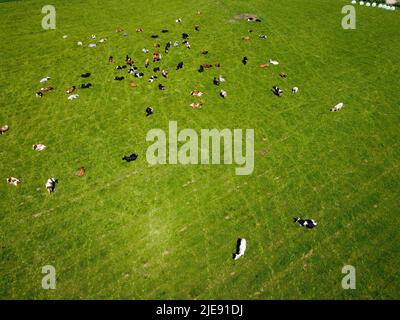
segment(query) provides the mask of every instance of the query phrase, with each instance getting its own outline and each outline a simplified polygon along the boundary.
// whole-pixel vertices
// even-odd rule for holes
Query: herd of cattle
[[[116,75],[113,79],[117,81],[123,81],[129,75],[139,79],[145,76],[144,71],[149,70],[150,64],[150,58],[146,58],[143,64],[145,70],[139,70],[139,64],[134,61],[134,59],[127,54],[125,57],[125,64],[115,66],[114,69],[120,72],[127,71],[127,76],[121,75]],[[152,61],[154,65],[151,74],[148,79],[149,84],[159,79],[158,72],[166,80],[169,76],[169,71],[158,66],[163,59],[163,55],[157,50],[152,53]],[[76,89],[90,89],[93,85],[89,82],[83,83],[78,86],[72,85],[65,91],[70,101],[79,97]],[[246,239],[238,239],[237,246],[237,250],[232,259],[237,260],[245,254],[247,243]],[[294,222],[309,229],[313,228],[318,225],[314,220],[310,219],[294,218]],[[58,179],[52,177],[46,181],[45,186],[48,193],[53,193],[58,182]],[[54,90],[53,86],[43,86],[36,92],[36,96],[41,98],[46,94]],[[211,64],[201,64],[197,70],[201,73],[213,67],[217,69],[222,68],[219,62],[213,65]],[[189,40],[190,36],[187,32],[181,34],[182,39],[181,44],[188,50],[192,49]],[[180,43],[177,41],[169,41],[165,43],[164,52],[167,56],[172,47],[179,47]],[[226,81],[223,75],[213,77],[212,83],[217,87],[222,85]],[[279,62],[270,58],[268,62],[259,65],[260,68],[266,68],[270,66],[278,66]],[[9,177],[6,182],[11,185],[17,186],[21,183],[20,179],[13,177]],[[128,156],[125,156],[121,159],[128,162],[134,161],[138,158],[138,154],[132,153]],[[277,97],[282,97],[284,91],[277,86],[273,86],[272,91]],[[36,151],[44,151],[47,147],[42,144],[33,144],[32,149]],[[205,93],[198,90],[191,90],[190,95],[194,97],[200,97]],[[194,102],[189,105],[194,109],[202,108],[203,102]],[[147,117],[154,113],[153,107],[149,106],[144,110]],[[85,167],[80,167],[76,174],[80,178],[85,175]],[[0,135],[5,134],[11,128],[7,125],[0,128]],[[184,68],[184,62],[180,61],[176,66],[175,73]],[[343,106],[342,102],[331,109],[332,112],[338,112]],[[42,84],[46,83],[51,80],[51,76],[47,76],[38,81]],[[220,89],[219,94],[221,98],[227,98],[227,93],[224,89]],[[131,79],[128,85],[132,88],[137,88],[136,80]],[[261,22],[260,18],[250,17],[246,21],[253,22]],[[122,28],[118,28],[115,32],[120,33],[124,36],[128,36]],[[84,79],[91,77],[91,73],[87,72],[80,75]],[[290,91],[294,94],[299,93],[299,87],[293,87]],[[248,65],[248,57],[242,57],[242,65]],[[166,90],[166,86],[161,83],[158,86],[159,90]],[[112,64],[114,60],[113,56],[108,56],[108,63]],[[279,76],[284,79],[288,76],[285,72],[281,72]],[[258,39],[264,39],[268,38],[264,34],[260,34]],[[90,48],[96,47],[97,43],[91,43],[87,46]],[[208,50],[203,50],[199,53],[203,55],[208,55]],[[200,26],[196,25],[193,30],[200,32]],[[160,42],[153,45],[157,49],[161,47]],[[162,28],[161,33],[165,34],[170,31]],[[154,34],[150,37],[154,39],[159,38],[159,35]],[[103,37],[98,43],[103,43],[108,40]],[[149,53],[148,48],[143,48],[141,52]],[[137,27],[136,32],[143,32],[143,29]],[[76,44],[81,47],[84,43],[80,41]],[[179,18],[175,23],[181,23],[183,19]],[[96,35],[92,35],[91,38],[96,40]],[[248,36],[241,38],[248,41]],[[254,32],[250,28],[249,33]],[[67,36],[62,37],[67,39]]]

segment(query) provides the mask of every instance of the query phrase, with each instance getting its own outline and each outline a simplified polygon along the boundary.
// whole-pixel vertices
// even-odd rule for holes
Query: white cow
[[[51,79],[49,76],[47,76],[43,78],[40,80],[40,83],[44,83]]]
[[[269,59],[269,63],[273,65],[279,65],[279,62],[275,60]]]
[[[79,95],[80,94],[71,94],[73,95],[68,96],[68,100],[72,100],[77,98]]]
[[[333,112],[337,112],[343,108],[344,107],[344,103],[342,102],[333,107],[330,111]]]

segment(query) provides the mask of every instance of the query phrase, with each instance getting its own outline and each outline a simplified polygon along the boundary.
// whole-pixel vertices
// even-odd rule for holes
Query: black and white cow
[[[311,219],[303,219],[299,217],[297,217],[293,219],[294,222],[299,224],[300,226],[305,227],[309,229],[311,229],[317,226],[317,222],[315,220]]]

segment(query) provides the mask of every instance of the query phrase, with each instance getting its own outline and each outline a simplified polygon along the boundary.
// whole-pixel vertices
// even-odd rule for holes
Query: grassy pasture
[[[0,299],[399,299],[399,291],[399,124],[400,24],[399,13],[357,6],[357,30],[343,30],[341,8],[350,1],[320,0],[291,0],[289,4],[279,0],[240,1],[236,0],[104,1],[51,1],[57,11],[57,29],[45,31],[41,27],[43,0],[1,2],[0,99],[0,125],[8,124],[11,130],[0,138]],[[169,120],[177,120],[179,129],[188,128],[255,128],[255,169],[251,176],[235,176],[234,165],[171,165],[149,166],[146,161],[146,133],[153,128],[167,129]],[[179,40],[182,32],[190,33],[191,50],[172,47],[159,66],[169,70],[170,77],[151,84],[147,82],[148,72],[133,91],[128,85],[130,76],[113,68],[129,53],[140,68],[148,55],[140,50],[145,47],[152,51],[154,43]],[[357,290],[346,290],[341,288],[342,266],[352,264],[357,269]],[[41,267],[52,264],[57,270],[57,290],[42,290]],[[79,98],[68,102],[65,90],[70,86],[86,82],[79,75],[91,71],[92,89],[78,90]],[[245,257],[235,262],[230,259],[238,237],[247,238],[248,247]],[[312,231],[299,228],[290,221],[296,216],[311,217],[318,221],[318,227]],[[35,96],[41,78],[48,75],[53,78],[47,83],[56,89],[39,100]],[[221,73],[226,77],[227,100],[221,99],[211,79]],[[242,13],[255,13],[262,19],[262,24],[232,19]],[[43,186],[52,175],[61,181],[50,197]],[[92,33],[109,40],[95,48],[87,48]],[[197,73],[200,63],[222,64],[222,68]],[[133,163],[122,163],[121,156],[136,151],[140,157]],[[262,69],[257,66],[270,58],[279,60],[280,66]],[[23,183],[16,188],[5,183],[7,176],[19,177]],[[275,97],[269,89],[277,84],[286,91],[282,98]],[[343,100],[346,106],[339,113],[330,113],[329,108]],[[43,143],[49,148],[41,153],[30,150],[33,143]],[[207,93],[200,99],[194,99],[188,94],[196,88]],[[77,178],[74,171],[85,165],[86,177]],[[193,110],[188,104],[202,100],[203,109]],[[150,104],[156,113],[146,119],[144,111]],[[114,30],[123,27],[129,36],[123,37]],[[293,85],[301,88],[298,95],[289,94]],[[179,61],[185,62],[184,70],[174,71]],[[116,74],[129,78],[120,82],[112,80]],[[246,67],[240,63],[243,55],[250,59]],[[278,76],[282,70],[289,75],[285,81]],[[168,90],[158,91],[158,83],[166,85]],[[266,40],[257,39],[260,32],[269,36]],[[106,59],[113,54],[115,62],[110,65]],[[151,39],[150,34],[159,34],[161,39]],[[137,27],[143,27],[144,33],[135,33]],[[208,56],[201,55],[200,50],[209,50]],[[249,35],[251,39],[244,42],[240,37]],[[200,25],[200,33],[193,30],[194,25]],[[181,24],[174,23],[178,17],[184,18]]]

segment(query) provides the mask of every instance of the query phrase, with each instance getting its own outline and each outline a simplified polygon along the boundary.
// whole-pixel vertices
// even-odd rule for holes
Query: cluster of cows
[[[139,64],[135,63],[134,59],[127,54],[125,58],[125,63],[121,65],[117,65],[114,69],[120,72],[124,71],[135,78],[139,79],[145,76],[145,70],[149,70],[150,64],[150,58],[146,58],[143,64],[144,69],[139,71]],[[163,58],[162,54],[156,49],[152,54],[152,61],[154,65],[151,74],[148,79],[149,83],[157,81],[159,72],[165,80],[169,77],[169,72],[158,65]],[[233,256],[234,261],[245,255],[247,244],[246,239],[238,239],[236,252]],[[314,220],[310,219],[294,218],[294,222],[302,226],[311,229],[318,225]],[[54,178],[49,178],[44,185],[50,194],[54,191],[58,180]],[[73,85],[65,91],[69,100],[75,99],[80,95],[76,93],[77,86]],[[164,47],[164,54],[168,55],[172,47],[180,47],[179,41],[167,41]],[[188,50],[192,49],[189,40],[190,36],[187,32],[181,34],[182,39],[181,44]],[[201,64],[197,70],[201,73],[213,67],[217,69],[222,68],[219,62],[213,65],[209,64]],[[50,86],[43,86],[36,92],[36,96],[42,98],[45,93],[55,90]],[[214,76],[212,81],[215,86],[220,86],[226,81],[223,75]],[[268,63],[260,64],[259,68],[266,68],[270,66],[278,66],[279,62],[270,58]],[[21,183],[20,179],[13,177],[8,177],[6,183],[16,186]],[[272,91],[277,97],[282,97],[284,91],[277,86],[273,86]],[[138,158],[138,154],[133,153],[121,159],[128,162],[134,161]],[[38,151],[44,151],[47,147],[42,144],[34,144],[31,149]],[[194,97],[200,97],[205,93],[198,90],[194,90],[189,94]],[[88,89],[93,86],[90,82],[79,84],[79,89]],[[189,105],[194,109],[198,109],[202,107],[202,102],[194,102]],[[76,174],[80,178],[85,175],[85,171],[84,167],[80,167]],[[150,106],[145,109],[146,116],[150,116],[154,113],[154,109]],[[176,66],[175,73],[184,68],[184,62],[180,61]],[[123,75],[117,75],[112,78],[116,81],[122,81],[127,78]],[[343,106],[343,102],[330,109],[334,112],[339,111]],[[227,93],[224,89],[220,89],[219,94],[221,98],[227,98]],[[6,125],[0,128],[0,134],[6,133],[10,128]],[[246,21],[253,22],[261,22],[261,20],[255,17],[249,17]],[[42,84],[46,83],[52,78],[47,76],[39,80]],[[132,78],[129,84],[133,89],[137,87],[136,81]],[[128,35],[122,28],[118,28],[115,32],[120,33],[124,36]],[[86,79],[92,75],[88,72],[81,74],[81,78]],[[242,65],[248,65],[248,59],[246,56],[242,58]],[[294,87],[291,92],[296,95],[299,91],[299,87]],[[166,86],[161,83],[158,86],[159,90],[166,90]],[[108,61],[111,65],[114,61],[113,56],[109,56]],[[282,78],[287,78],[287,74],[282,72],[278,75]],[[199,53],[203,55],[208,55],[208,50],[203,50]],[[200,28],[197,24],[194,28],[195,32],[200,32]],[[90,43],[87,47],[96,47],[97,43]],[[153,45],[157,49],[161,47],[160,42]],[[258,38],[263,39],[267,38],[264,34],[260,34]],[[161,33],[165,34],[170,31],[162,28]],[[154,39],[159,38],[159,35],[154,34],[150,37]],[[142,52],[148,54],[149,50],[143,47]],[[143,29],[137,27],[136,32],[143,32]],[[108,39],[102,38],[99,42],[104,43]],[[175,23],[181,23],[183,19],[179,18]],[[84,45],[80,40],[76,45],[81,46]],[[251,38],[247,36],[241,39],[248,40]],[[96,40],[96,35],[92,35],[91,38]],[[249,30],[250,34],[254,30]]]

